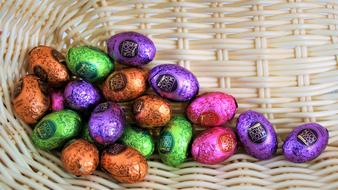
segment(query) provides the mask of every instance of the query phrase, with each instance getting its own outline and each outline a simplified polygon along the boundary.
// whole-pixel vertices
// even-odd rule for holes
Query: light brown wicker
[[[169,1],[165,0],[112,1],[106,0],[0,0],[0,28],[1,32],[0,57],[0,148],[0,189],[97,189],[101,190],[115,188],[192,189],[281,189],[293,188],[304,189],[338,189],[338,31],[338,0],[204,0]],[[31,128],[15,118],[11,105],[11,92],[14,82],[26,73],[26,58],[28,50],[39,44],[47,44],[61,50],[65,53],[68,47],[83,44],[98,46],[105,49],[105,40],[116,32],[131,30],[146,34],[154,40],[158,50],[156,58],[149,67],[163,63],[176,63],[188,68],[197,76],[203,91],[224,91],[232,94],[238,98],[240,112],[247,109],[253,109],[263,113],[271,120],[280,136],[278,154],[272,160],[259,161],[245,154],[238,153],[220,165],[208,166],[188,161],[179,168],[172,168],[154,160],[149,162],[149,174],[144,182],[130,185],[117,183],[100,171],[89,177],[74,177],[64,171],[57,155],[37,150],[29,139]],[[319,122],[330,131],[329,145],[324,153],[317,159],[308,163],[296,164],[285,161],[280,149],[284,137],[294,127],[305,122]],[[185,107],[181,104],[173,104],[177,113]]]

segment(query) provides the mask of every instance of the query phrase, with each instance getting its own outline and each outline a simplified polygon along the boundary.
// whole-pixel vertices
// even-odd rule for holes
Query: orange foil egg
[[[72,142],[62,150],[61,156],[61,160],[63,164],[65,170],[70,173],[77,176],[83,176],[92,174],[96,169],[99,163],[99,153],[95,145],[92,144],[87,141],[82,139],[79,139]]]
[[[30,72],[32,72],[37,76],[43,80],[53,85],[60,85],[64,84],[68,81],[70,77],[67,68],[65,64],[65,58],[61,53],[54,49],[50,47],[46,46],[41,46],[41,45],[34,48],[29,52],[28,59],[28,63]]]
[[[103,85],[103,93],[105,97],[109,100],[117,102],[124,101],[128,101],[134,99],[138,97],[146,91],[147,85],[147,77],[148,73],[146,70],[138,68],[128,68],[118,71],[114,72],[111,74],[109,76],[106,80]]]
[[[49,99],[47,84],[34,75],[26,75],[15,84],[13,95],[14,96],[13,101],[14,110],[17,114],[18,117],[28,124],[35,124],[39,119],[43,117],[48,110],[50,105],[50,97]]]
[[[114,144],[107,147],[103,152],[101,158],[101,162],[100,162],[102,169],[109,173],[113,178],[120,182],[125,183],[134,183],[142,181],[145,177],[148,171],[148,165],[146,159],[136,150],[130,147],[124,145],[118,144]]]
[[[135,116],[135,119],[140,126],[146,128],[153,128],[163,126],[167,124],[170,121],[172,112],[169,103],[163,99],[157,96],[153,95],[145,95],[140,97],[134,102],[133,107],[133,112]]]

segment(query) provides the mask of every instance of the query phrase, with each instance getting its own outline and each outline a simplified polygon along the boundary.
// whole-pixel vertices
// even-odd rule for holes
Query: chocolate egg
[[[252,156],[260,160],[264,160],[272,158],[276,151],[277,150],[278,142],[276,133],[271,123],[260,113],[253,111],[249,110],[240,114],[239,118],[238,118],[236,130],[240,141],[243,145],[247,153]]]
[[[92,144],[83,139],[79,139],[72,142],[62,150],[61,156],[61,160],[63,164],[64,169],[68,172],[73,174],[74,175],[79,176],[83,176],[92,174],[96,169],[99,163],[99,153],[95,145]]]
[[[125,123],[125,117],[124,113],[122,109],[118,104],[111,102],[107,102],[97,105],[91,114],[89,121],[89,133],[92,138],[97,142],[103,145],[111,144],[118,140],[121,136],[123,132]]]
[[[178,65],[172,64],[163,64],[157,66],[152,69],[149,74],[149,81],[150,85],[156,93],[165,98],[175,101],[186,101],[190,100],[195,97],[198,93],[199,89],[199,84],[197,79],[191,72],[184,68]]]
[[[73,74],[78,76],[90,82],[94,82],[99,81],[105,79],[108,74],[113,70],[114,66],[108,55],[101,50],[97,48],[88,46],[81,46],[79,47],[74,47],[69,49],[67,55],[67,65],[70,70]]]
[[[234,154],[237,149],[237,141],[235,133],[233,132],[231,128],[218,127],[214,127],[208,129],[204,131],[195,138],[193,142],[191,152],[194,159],[198,162],[205,164],[218,164],[224,161]]]
[[[116,60],[119,63],[128,65],[133,66],[142,66],[152,61],[154,58],[156,50],[154,43],[147,37],[139,33],[133,32],[123,32],[117,34],[113,36],[107,40],[107,44],[109,56]]]
[[[101,96],[99,90],[95,88],[92,84],[87,82],[83,80],[76,80],[68,83],[64,91],[64,96],[68,106],[73,109],[75,110],[84,111],[89,109],[93,107],[99,103],[101,99]]]
[[[170,120],[171,116],[171,109],[170,104],[163,99],[154,95],[145,95],[140,97],[134,102],[133,107],[133,111],[135,118],[135,119],[140,126],[146,128],[151,128],[163,126],[167,124]]]
[[[125,129],[121,138],[120,141],[124,144],[133,148],[140,152],[145,158],[148,158],[153,154],[154,150],[154,143],[152,138],[150,134],[147,130],[143,129],[140,128],[134,125],[128,125]]]
[[[81,117],[75,112],[71,110],[60,110],[62,111],[53,112],[47,115],[40,120],[36,125],[32,133],[32,141],[34,145],[41,149],[46,150],[51,150],[57,148],[61,146],[68,140],[73,138],[78,135],[81,129]]]
[[[70,77],[67,68],[65,64],[65,57],[59,52],[51,47],[45,46],[40,45],[40,46],[35,47],[29,52],[28,57],[28,62],[29,70],[32,72],[41,79],[49,83],[54,86],[57,85],[61,85],[68,81]]]
[[[209,92],[203,94],[199,96],[189,104],[186,110],[187,117],[195,124],[207,127],[218,126],[223,125],[234,117],[238,106],[234,97],[225,93],[219,92]]]
[[[41,80],[37,77],[33,75],[26,75],[16,83],[14,87],[13,98],[13,104],[14,110],[19,118],[28,124],[35,124],[39,119],[43,117],[48,110],[50,105],[50,99],[48,95],[48,89],[46,83]]]
[[[287,136],[282,148],[283,149],[283,153],[286,159],[292,162],[299,163],[310,161],[318,157],[325,149],[328,143],[329,135],[327,129],[320,125],[316,123],[309,123],[298,126]]]
[[[148,165],[146,159],[136,150],[130,147],[124,145],[118,144],[114,144],[109,146],[104,150],[102,154],[100,163],[103,170],[110,174],[113,178],[120,182],[125,183],[134,183],[142,181],[145,177],[148,171]]]
[[[171,120],[162,131],[159,138],[158,145],[158,150],[161,161],[164,163],[171,166],[177,166],[181,164],[186,160],[188,151],[189,144],[191,140],[192,136],[192,126],[188,120],[181,116],[174,116]]]
[[[82,130],[81,137],[85,140],[91,143],[96,143],[92,137],[90,136],[89,132],[89,128],[88,124],[89,123],[85,124]]]
[[[52,111],[59,111],[64,109],[64,103],[65,99],[64,101],[63,91],[59,90],[53,90],[50,95],[51,103],[52,104],[51,107]]]
[[[147,73],[145,70],[137,68],[127,68],[119,71],[116,71],[109,75],[103,85],[103,93],[105,97],[109,100],[117,102],[124,101],[128,101],[136,98],[143,94],[146,90],[147,86]]]

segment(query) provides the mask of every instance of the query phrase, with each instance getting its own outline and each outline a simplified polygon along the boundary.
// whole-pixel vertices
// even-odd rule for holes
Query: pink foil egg
[[[214,127],[209,129],[208,129],[203,132],[195,138],[193,142],[191,152],[194,159],[198,162],[205,164],[218,164],[224,161],[234,154],[237,149],[237,143],[236,136],[232,129],[227,127],[226,128],[222,127]]]
[[[228,94],[220,92],[208,92],[210,93],[205,93],[199,96],[189,104],[186,110],[187,116],[191,122],[192,121],[195,124],[208,127],[219,126],[224,124],[228,121],[232,119],[235,115],[237,108],[237,103],[234,97]]]
[[[59,111],[64,109],[64,99],[63,92],[60,90],[55,90],[57,91],[52,91],[50,97],[51,95],[51,99],[52,105],[51,107],[52,111]]]

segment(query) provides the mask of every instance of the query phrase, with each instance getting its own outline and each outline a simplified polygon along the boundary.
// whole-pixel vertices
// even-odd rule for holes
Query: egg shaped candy
[[[83,80],[76,80],[68,83],[64,91],[64,96],[68,106],[74,110],[83,111],[87,110],[93,107],[99,103],[101,99],[101,96],[99,90],[95,88],[92,84],[87,82]]]
[[[191,102],[186,109],[186,113],[189,120],[195,124],[207,127],[210,127],[223,125],[234,117],[238,106],[234,97],[228,94],[220,92],[209,92],[201,95]]]
[[[140,126],[144,128],[151,128],[160,127],[165,125],[170,121],[171,117],[171,109],[170,104],[163,99],[157,96],[153,95],[145,95],[140,97],[134,102],[133,107],[133,111],[135,118],[135,119]]]
[[[154,143],[152,138],[150,134],[147,130],[143,129],[140,128],[134,125],[128,125],[125,129],[121,138],[120,137],[120,141],[124,144],[133,148],[140,152],[146,159],[150,157],[153,154],[154,150]]]
[[[186,160],[188,151],[189,144],[191,140],[192,136],[192,127],[189,121],[184,118],[185,117],[180,116],[176,116],[172,118],[172,119],[161,132],[158,143],[158,150],[160,158],[162,162],[168,165],[176,167],[181,164]]]
[[[13,104],[14,110],[19,118],[28,124],[35,124],[41,118],[45,115],[49,108],[50,104],[50,99],[48,93],[48,89],[47,84],[34,75],[26,75],[17,82],[14,87],[13,98]]]
[[[59,86],[65,83],[69,80],[70,76],[69,75],[68,70],[65,64],[65,57],[59,52],[53,48],[47,46],[43,46],[42,45],[35,47],[29,52],[28,57],[28,66],[30,71],[32,72],[42,80],[45,81],[54,86]]]
[[[260,113],[253,111],[249,110],[240,114],[239,118],[238,118],[236,130],[240,141],[243,145],[245,149],[248,154],[260,160],[264,160],[272,158],[272,157],[276,152],[278,144],[277,136],[275,131],[271,123]]]
[[[63,95],[63,91],[59,90],[53,90],[50,95],[51,103],[51,107],[52,111],[59,111],[64,109],[64,104],[65,100]]]
[[[195,97],[198,93],[199,89],[199,84],[197,79],[191,72],[184,68],[178,65],[172,64],[163,64],[155,67],[150,71],[148,80],[150,85],[157,94],[165,98],[175,101],[186,101],[190,100]]]
[[[109,100],[117,102],[124,101],[129,101],[138,97],[144,93],[146,91],[147,87],[147,73],[145,70],[138,68],[126,68],[119,71],[116,71],[109,75],[107,79],[105,81],[102,88],[104,96]]]
[[[78,47],[74,47],[69,49],[67,55],[67,65],[70,70],[73,74],[82,78],[87,81],[92,82],[100,81],[106,78],[111,71],[113,70],[114,66],[110,59],[108,55],[101,50],[97,48],[89,46],[82,46]]]
[[[124,145],[118,144],[114,144],[109,146],[104,150],[102,154],[100,163],[103,170],[110,174],[113,178],[120,182],[125,183],[134,183],[142,181],[145,177],[148,171],[148,165],[146,159],[136,150],[130,147]]]
[[[139,33],[133,32],[123,32],[117,34],[113,36],[107,40],[107,44],[109,56],[116,60],[119,63],[132,66],[142,66],[149,63],[153,60],[156,53],[156,49],[154,43],[147,37]]]
[[[47,115],[40,120],[36,125],[32,133],[32,141],[35,146],[41,149],[46,150],[51,150],[57,148],[61,146],[68,140],[73,138],[78,135],[81,129],[81,117],[75,112],[71,110],[60,110],[62,111],[53,112]]]
[[[125,117],[124,113],[122,109],[118,104],[111,102],[107,102],[97,105],[91,114],[89,121],[89,133],[92,138],[97,142],[103,145],[111,144],[118,140],[121,136],[123,132],[125,124]]]
[[[218,127],[214,127],[206,130],[197,136],[193,142],[191,152],[194,159],[198,162],[205,164],[218,164],[224,161],[234,154],[237,149],[237,141],[235,133],[233,132],[231,128]]]
[[[99,163],[99,153],[95,145],[92,144],[82,139],[77,139],[79,140],[75,140],[65,147],[62,151],[61,156],[61,160],[63,164],[64,169],[68,172],[74,174],[72,175],[81,176],[91,175],[96,169]]]
[[[329,135],[327,129],[320,125],[316,123],[309,123],[298,126],[294,129],[287,137],[282,147],[284,156],[288,160],[292,162],[299,163],[310,161],[318,157],[325,149],[328,143]]]

